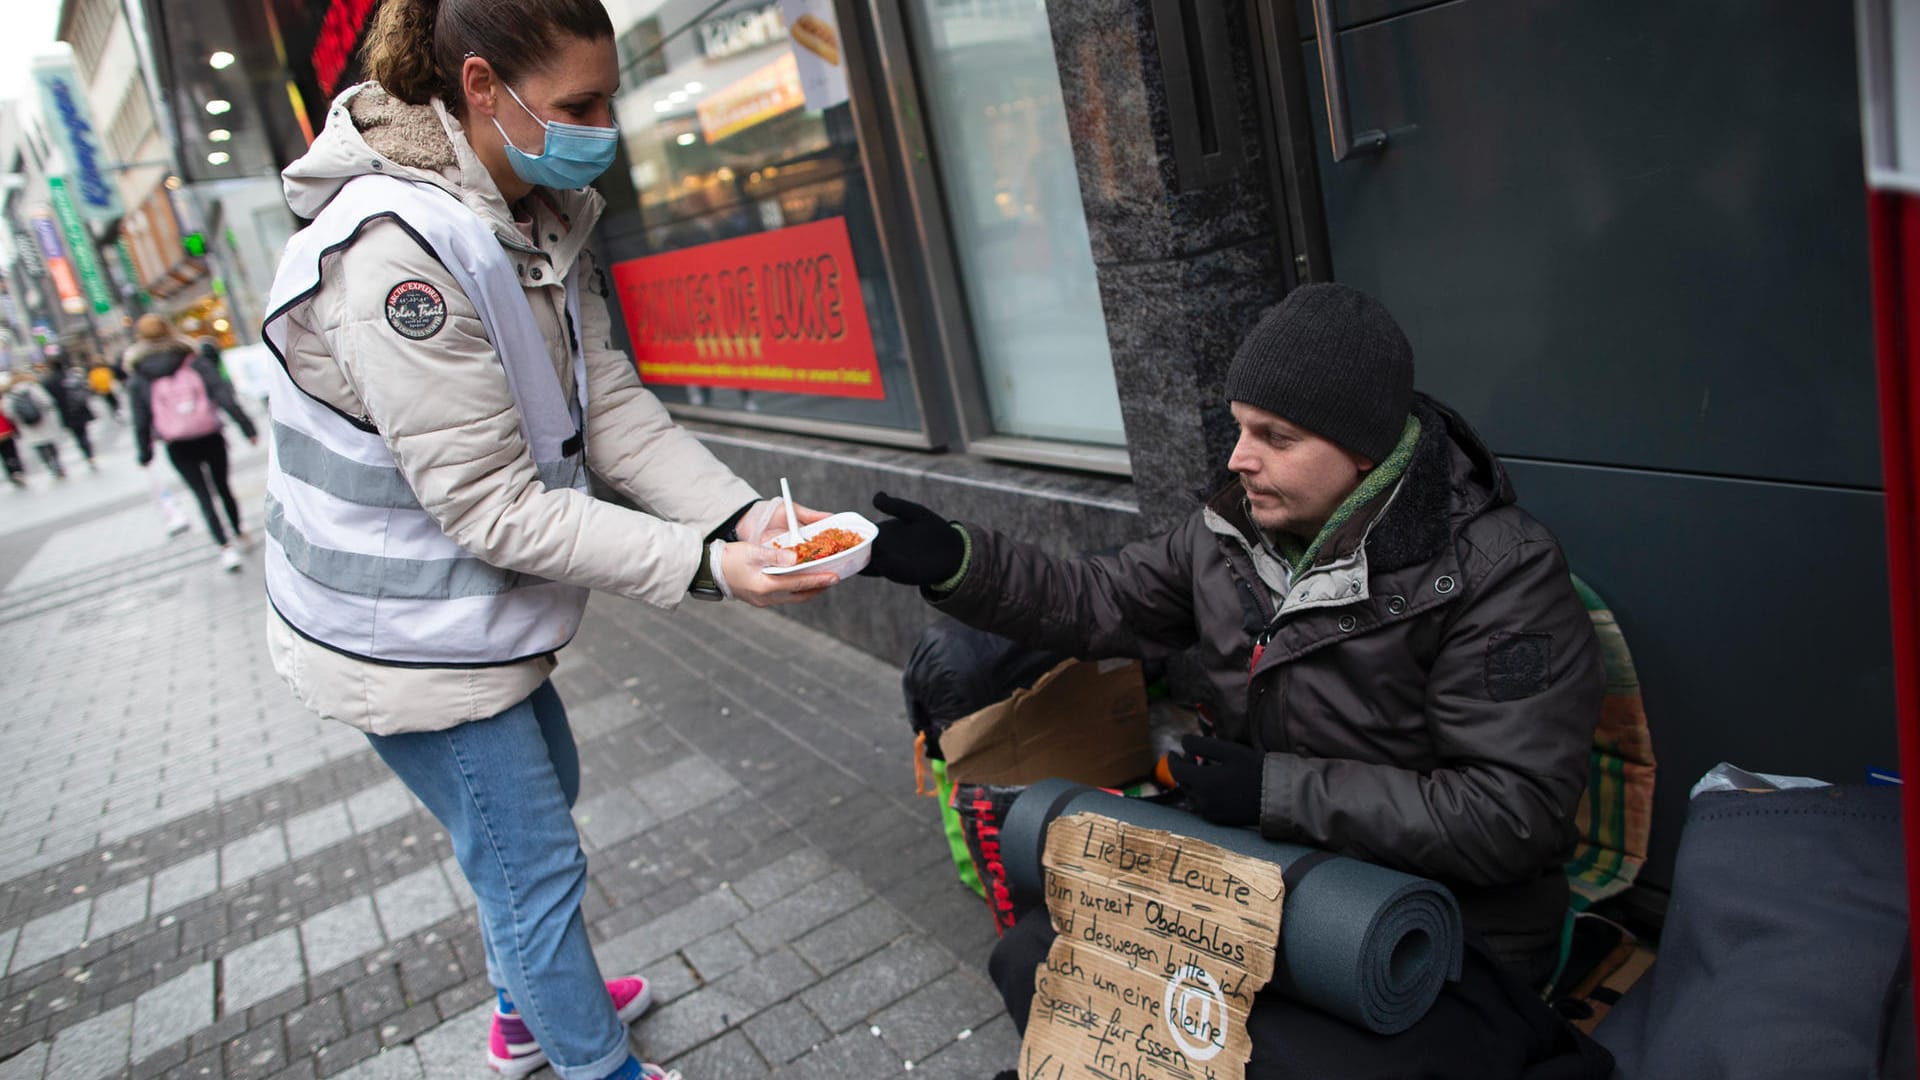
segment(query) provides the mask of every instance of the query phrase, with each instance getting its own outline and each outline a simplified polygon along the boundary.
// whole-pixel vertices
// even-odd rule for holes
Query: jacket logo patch
[[[1527,632],[1519,633],[1495,632],[1490,637],[1486,652],[1485,675],[1489,695],[1492,701],[1509,701],[1523,699],[1548,690],[1551,679],[1551,634]]]
[[[432,337],[442,329],[446,321],[446,304],[443,294],[429,283],[418,280],[407,280],[396,284],[389,292],[386,302],[386,318],[390,326],[402,336],[412,340],[422,340]]]

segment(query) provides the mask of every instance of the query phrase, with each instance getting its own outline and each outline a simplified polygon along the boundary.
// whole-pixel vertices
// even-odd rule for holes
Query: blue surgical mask
[[[515,101],[544,128],[543,151],[538,155],[529,155],[516,146],[494,117],[493,122],[505,141],[508,160],[515,174],[528,183],[556,189],[576,189],[585,187],[605,172],[617,156],[619,132],[617,127],[606,128],[546,121],[533,112],[511,87],[502,82]]]

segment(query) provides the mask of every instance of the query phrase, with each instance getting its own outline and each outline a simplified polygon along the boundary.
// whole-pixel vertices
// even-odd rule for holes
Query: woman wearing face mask
[[[370,80],[334,101],[322,136],[284,175],[291,210],[312,223],[289,243],[274,286],[265,337],[282,362],[271,399],[273,450],[267,504],[269,641],[276,669],[310,709],[364,729],[377,752],[444,825],[478,901],[489,977],[499,992],[488,1057],[494,1069],[517,1077],[550,1060],[563,1080],[662,1075],[630,1057],[625,1026],[650,1000],[644,979],[602,981],[579,913],[587,869],[569,809],[578,791],[578,755],[550,675],[592,588],[671,607],[690,595],[769,604],[803,599],[834,583],[833,574],[769,576],[759,570],[794,557],[760,544],[783,516],[672,422],[610,340],[605,274],[586,247],[603,202],[587,185],[615,158],[618,135],[610,109],[619,79],[612,26],[598,0],[385,0],[364,51]],[[594,500],[586,491],[589,468],[648,512]]]

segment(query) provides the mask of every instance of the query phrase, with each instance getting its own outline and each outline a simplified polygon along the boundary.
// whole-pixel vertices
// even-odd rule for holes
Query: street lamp
[[[230,130],[222,128],[219,128],[208,131],[207,137],[210,142],[221,143],[229,141],[233,135]]]
[[[216,116],[222,115],[230,111],[232,107],[230,102],[224,99],[213,99],[206,103],[205,108],[208,114]]]
[[[230,159],[230,155],[224,151],[215,151],[207,154],[207,160],[210,165],[217,166],[226,164]]]
[[[211,53],[208,61],[210,66],[215,70],[223,70],[235,63],[236,57],[230,52],[222,50]]]

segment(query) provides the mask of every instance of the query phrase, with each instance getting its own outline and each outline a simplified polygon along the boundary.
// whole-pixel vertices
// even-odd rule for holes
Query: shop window
[[[963,281],[979,375],[994,434],[1119,446],[1125,442],[1117,391],[1044,0],[908,0],[907,9],[920,75],[920,89]]]
[[[815,42],[826,55],[797,46],[784,10],[818,8],[831,26],[831,2],[740,0],[714,5],[668,3],[646,3],[617,24],[624,80],[616,105],[648,253],[616,261],[614,282],[643,379],[667,403],[765,417],[918,432],[924,427],[850,107],[845,52],[838,41]]]
[[[1121,415],[1043,0],[917,1],[872,6],[826,0],[630,0],[612,9],[623,84],[616,102],[628,172],[601,182],[610,200],[608,247],[617,302],[644,382],[681,415],[1113,472],[1127,471]]]

